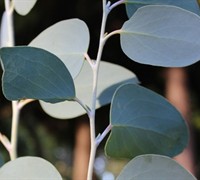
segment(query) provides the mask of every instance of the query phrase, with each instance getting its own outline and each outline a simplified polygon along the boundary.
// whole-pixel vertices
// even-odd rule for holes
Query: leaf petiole
[[[110,123],[105,130],[104,130],[102,134],[99,134],[96,138],[96,147],[100,146],[99,145],[106,136],[111,130],[112,129],[112,125]]]
[[[110,11],[119,5],[123,4],[124,2],[125,4],[125,0],[120,0],[116,2],[113,4],[111,6],[109,2],[111,1],[108,1],[109,7],[108,7]]]

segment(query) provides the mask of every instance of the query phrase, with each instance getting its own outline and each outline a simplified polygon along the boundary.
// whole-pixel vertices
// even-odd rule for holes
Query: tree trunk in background
[[[78,121],[75,134],[75,142],[74,157],[73,166],[72,179],[75,180],[86,180],[87,178],[87,172],[89,160],[90,148],[90,130],[89,123],[84,119],[80,118]]]
[[[190,119],[191,119],[190,114],[191,113],[190,104],[191,104],[187,82],[187,73],[185,69],[181,68],[170,68],[166,70],[165,79],[166,77],[166,97],[180,112],[186,121],[189,127],[190,127]],[[192,135],[191,128],[190,129],[190,141],[186,149],[179,155],[174,158],[178,162],[189,171],[193,174],[195,175],[195,165],[193,146],[193,139]]]

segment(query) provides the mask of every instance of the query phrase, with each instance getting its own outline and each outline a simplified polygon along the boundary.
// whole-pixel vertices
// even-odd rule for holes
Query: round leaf
[[[111,105],[110,116],[111,120],[112,130],[106,145],[105,149],[108,156],[120,158],[132,158],[138,155],[151,153],[156,154],[160,154],[170,156],[174,156],[178,154],[186,147],[188,140],[188,132],[186,124],[179,112],[166,100],[161,96],[154,92],[138,85],[131,84],[127,84],[120,87],[116,92],[113,97]]]
[[[63,63],[59,58],[49,52],[45,50],[40,49],[31,47],[15,47],[11,48],[1,48],[0,53],[4,72],[2,82],[3,92],[6,98],[10,100],[31,99],[38,99],[53,103],[73,99],[75,96],[75,90],[72,77]]]
[[[62,178],[58,171],[56,170],[54,166],[47,161],[41,158],[37,157],[22,157],[15,160],[9,162],[4,165],[0,168],[0,179],[12,179],[16,180],[29,179],[46,179],[51,180],[49,179],[58,180],[62,180]]]
[[[193,12],[197,14],[200,14],[199,7],[197,0],[164,0],[131,0],[125,0],[126,7],[126,11],[129,18],[135,13],[137,9],[143,6],[150,5],[171,5],[180,7],[189,11]]]
[[[116,180],[123,180],[127,179],[132,180],[146,180],[144,179],[153,180],[173,180],[171,179],[178,180],[197,180],[196,178],[181,166],[175,161],[168,157],[164,156],[149,154],[145,155],[142,155],[135,158],[128,163],[124,168]]]
[[[13,0],[14,6],[17,13],[21,15],[27,15],[31,10],[34,6],[37,1],[38,0]]]
[[[192,64],[196,62],[200,59],[200,39],[196,37],[198,37],[200,33],[200,17],[193,13],[177,7],[173,6],[159,6],[161,5],[154,6],[149,5],[138,9],[137,11],[129,20],[125,22],[121,30],[121,45],[124,52],[129,58],[137,62],[145,64],[168,67],[179,67],[186,66]]]
[[[98,96],[96,107],[98,108],[109,103],[110,103],[113,94],[117,87],[121,84],[125,82],[133,82],[137,83],[138,81],[135,75],[130,71],[118,65],[109,63],[107,62],[101,62],[99,76],[97,98]],[[54,117],[61,119],[67,119],[76,117],[82,115],[86,113],[84,109],[77,103],[75,102],[71,102],[67,101],[55,104],[51,104],[40,101],[40,103],[44,111],[51,116]],[[76,93],[78,98],[83,102],[88,105],[92,104],[91,103],[92,85],[92,72],[91,68],[88,63],[84,63],[83,69],[82,69],[80,73],[75,80]]]
[[[51,26],[42,32],[29,44],[30,46],[42,48],[54,54],[60,58],[66,66],[67,68],[70,72],[73,78],[77,76],[80,71],[83,64],[84,58],[84,53],[86,53],[88,49],[89,43],[89,31],[87,25],[82,21],[78,19],[72,19],[68,20],[64,20],[57,23]]]

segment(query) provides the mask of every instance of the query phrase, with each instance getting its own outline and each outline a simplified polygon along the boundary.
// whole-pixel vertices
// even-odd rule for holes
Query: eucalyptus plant
[[[101,60],[104,46],[112,36],[119,34],[122,51],[132,60],[144,64],[166,67],[183,67],[197,62],[200,58],[200,39],[197,38],[200,33],[200,20],[198,3],[194,0],[178,0],[174,1],[168,0],[120,0],[113,3],[103,0],[102,22],[99,40],[99,46],[96,59],[91,59],[88,53],[90,35],[86,23],[79,19],[63,20],[53,25],[42,32],[26,46],[14,46],[14,30],[12,18],[14,9],[19,15],[26,15],[34,6],[37,0],[5,0],[5,11],[2,19],[1,32],[1,44],[0,55],[3,72],[2,81],[2,88],[4,96],[12,102],[13,111],[11,140],[1,134],[0,139],[10,155],[11,160],[0,168],[0,179],[11,178],[20,179],[25,178],[62,179],[58,171],[46,160],[36,157],[17,157],[16,149],[17,145],[18,124],[21,110],[27,104],[38,99],[44,111],[51,116],[61,119],[68,119],[87,114],[90,124],[91,151],[87,179],[92,180],[93,168],[97,148],[104,138],[109,134],[105,147],[105,154],[110,157],[132,159],[117,178],[118,180],[131,179],[183,179],[192,180],[196,178],[171,158],[183,151],[188,142],[188,128],[181,114],[162,96],[140,85],[138,80],[134,73],[118,65],[106,62]],[[111,32],[106,31],[107,18],[114,8],[125,3],[127,14],[129,18],[122,27]],[[95,131],[95,119],[96,109],[110,103],[110,121],[107,127],[102,133],[97,135]]]

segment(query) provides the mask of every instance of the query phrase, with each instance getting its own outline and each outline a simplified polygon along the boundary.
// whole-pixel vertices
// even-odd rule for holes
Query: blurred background
[[[81,155],[85,155],[87,161],[87,154],[89,150],[88,133],[88,120],[86,116],[82,116],[78,118],[67,120],[61,120],[50,117],[43,112],[38,102],[34,102],[24,107],[21,113],[19,128],[19,133],[18,152],[19,156],[24,156],[28,155],[35,156],[39,156],[47,159],[55,165],[66,180],[70,179],[83,180],[83,176],[77,174],[73,167],[77,167],[76,157],[81,163],[81,159],[76,156]],[[176,105],[183,105],[184,107],[177,107],[185,115],[192,132],[192,148],[193,146],[192,156],[189,163],[194,163],[192,168],[196,169],[196,175],[200,178],[200,156],[199,152],[200,130],[200,64],[199,62],[183,69],[169,69],[144,65],[132,61],[125,56],[120,47],[119,36],[114,36],[107,42],[104,50],[102,59],[113,63],[121,65],[134,72],[143,85],[167,97]],[[71,18],[79,18],[86,22],[89,28],[91,37],[89,51],[90,58],[96,58],[101,21],[102,11],[102,1],[84,0],[69,1],[63,0],[58,1],[54,0],[49,1],[43,0],[38,0],[35,6],[27,16],[21,16],[15,13],[14,15],[15,37],[15,45],[26,45],[43,30],[59,21]],[[96,174],[96,179],[112,180],[118,174],[120,170],[126,162],[126,160],[114,160],[105,157],[103,151],[104,141],[98,150],[95,166]],[[0,132],[10,138],[11,124],[11,103],[5,99],[0,90]],[[107,28],[108,32],[119,28],[127,19],[126,13],[123,4],[114,10],[110,15],[108,19]],[[109,120],[109,105],[102,108],[97,111],[97,133],[103,131],[108,124]],[[0,164],[6,163],[9,159],[8,154],[3,146],[0,143]],[[178,90],[180,86],[183,90],[183,96],[176,100],[176,98],[170,94]],[[4,1],[0,0],[0,17],[4,10]],[[183,97],[187,97],[185,102],[179,101]],[[175,76],[177,77],[178,81],[174,82]],[[2,68],[0,72],[2,76]]]

